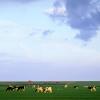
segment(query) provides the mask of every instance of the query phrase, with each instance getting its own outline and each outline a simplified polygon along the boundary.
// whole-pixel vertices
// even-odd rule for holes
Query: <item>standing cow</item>
[[[14,91],[14,88],[12,87],[8,87],[7,86],[6,91]]]
[[[14,91],[14,87],[12,86],[8,86],[6,89],[6,91]]]
[[[36,89],[35,88],[35,92],[36,92],[40,93],[38,92],[42,93],[44,91],[43,87],[42,87],[38,85]]]
[[[17,91],[21,91],[20,90],[24,91],[25,90],[25,86],[20,86],[16,87]]]
[[[92,85],[88,86],[88,88],[91,92],[94,91],[95,93],[96,89],[96,86],[95,85],[91,86]]]
[[[66,84],[65,83],[64,88],[67,88],[69,86]]]
[[[45,93],[52,93],[53,92],[52,87],[45,87],[44,92]]]
[[[80,87],[78,86],[74,86],[75,89],[78,89]]]

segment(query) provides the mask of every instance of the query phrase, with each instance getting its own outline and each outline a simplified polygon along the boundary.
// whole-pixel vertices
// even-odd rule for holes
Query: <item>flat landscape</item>
[[[51,82],[50,83],[48,82],[39,82],[31,83],[31,84],[27,82],[0,82],[0,100],[100,100],[100,84],[99,80],[98,82],[91,81],[93,82],[88,81],[86,82],[82,81],[84,82],[77,82],[79,81],[75,82],[74,81],[72,82],[53,82],[55,83]],[[32,87],[35,85],[36,86],[38,85],[44,87],[52,87],[52,93],[39,93],[35,92],[36,87]],[[6,91],[6,90],[8,86],[9,85],[14,85],[19,86],[24,85],[25,87],[25,91]],[[95,85],[96,87],[96,91],[92,91],[88,89],[89,84],[90,85]],[[77,86],[77,88],[74,88],[74,86]],[[67,85],[67,87],[64,86]]]

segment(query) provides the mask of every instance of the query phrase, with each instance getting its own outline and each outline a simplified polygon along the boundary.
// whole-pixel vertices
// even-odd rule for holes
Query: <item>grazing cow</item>
[[[15,88],[17,89],[17,91],[23,90],[24,91],[25,90],[25,86],[19,86]]]
[[[92,85],[88,86],[88,88],[91,92],[94,91],[95,93],[96,89],[96,86],[95,85],[91,86]]]
[[[14,91],[14,87],[12,86],[8,86],[6,89],[6,91]]]
[[[38,92],[42,93],[43,91],[43,87],[37,87],[35,91],[36,92],[37,92],[40,93]]]
[[[42,93],[52,93],[52,87],[43,87],[38,85],[36,89],[35,88],[35,92]]]
[[[75,90],[76,89],[80,88],[78,86],[74,86]]]
[[[44,92],[45,93],[52,93],[52,87],[45,87]]]
[[[69,86],[66,84],[65,83],[64,88],[67,88]]]
[[[15,88],[13,89],[17,91],[18,90],[18,86],[14,85],[13,87]]]
[[[36,89],[35,88],[35,92],[36,92],[40,93],[38,92],[42,93],[44,90],[44,88],[38,85]]]
[[[13,88],[12,87],[8,87],[7,86],[6,91],[13,91]]]

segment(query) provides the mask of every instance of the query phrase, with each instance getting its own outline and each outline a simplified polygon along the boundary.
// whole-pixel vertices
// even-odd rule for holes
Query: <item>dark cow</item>
[[[6,89],[6,91],[14,91],[14,87],[12,86],[8,86]]]
[[[92,86],[88,86],[88,89],[92,89]]]
[[[78,89],[80,87],[78,86],[74,86],[75,89]]]
[[[91,85],[87,87],[89,88],[87,89],[92,89],[94,86],[96,89],[95,85]]]
[[[24,91],[25,90],[25,86],[20,86],[16,87],[17,89],[17,91],[23,90]]]
[[[91,85],[87,87],[89,88],[88,89],[92,91],[90,92],[95,91],[96,91],[96,86],[95,85]]]

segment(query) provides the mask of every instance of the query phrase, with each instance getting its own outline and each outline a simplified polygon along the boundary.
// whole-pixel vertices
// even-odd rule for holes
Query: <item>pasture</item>
[[[21,82],[17,83],[19,82],[10,83],[4,82],[0,82],[0,100],[100,100],[100,82],[67,82],[63,83],[65,82],[53,83],[51,81],[50,85],[49,83],[45,83],[45,82],[41,84],[41,82],[35,83],[45,87],[46,86],[51,86],[53,89],[53,93],[39,93],[35,92],[35,88],[31,87],[34,85],[32,84],[28,84],[25,82]],[[5,91],[8,85],[8,84],[17,85],[15,84],[19,85],[23,85],[21,84],[25,85],[25,91]],[[89,85],[91,84],[95,84],[96,86],[96,92],[92,92],[86,87],[84,87]],[[64,86],[66,83],[68,86],[66,89]],[[74,88],[74,87],[76,85],[80,88]]]

